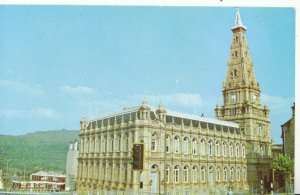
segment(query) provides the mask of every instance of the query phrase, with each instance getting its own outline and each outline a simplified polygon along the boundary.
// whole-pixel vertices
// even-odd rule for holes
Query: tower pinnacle
[[[243,28],[245,31],[247,29],[246,26],[243,25],[239,11],[239,8],[237,8],[235,21],[235,25],[230,29],[233,30],[239,28]]]

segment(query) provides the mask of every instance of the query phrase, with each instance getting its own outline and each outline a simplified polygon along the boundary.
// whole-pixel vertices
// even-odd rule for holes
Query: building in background
[[[75,186],[77,174],[78,158],[79,153],[78,146],[78,141],[76,140],[75,142],[71,142],[69,145],[69,150],[67,155],[66,172],[66,181],[65,190],[68,191],[73,191],[75,190]]]
[[[288,121],[281,125],[282,130],[282,134],[281,137],[283,141],[283,151],[284,155],[285,155],[293,159],[294,159],[295,147],[295,102],[294,105],[290,108],[292,108],[292,117]]]
[[[54,172],[49,172],[39,171],[39,172],[31,174],[30,177],[30,181],[18,181],[14,180],[13,183],[13,187],[11,187],[15,190],[29,191],[40,192],[53,192],[64,191],[65,189],[65,184],[66,176],[60,173]]]

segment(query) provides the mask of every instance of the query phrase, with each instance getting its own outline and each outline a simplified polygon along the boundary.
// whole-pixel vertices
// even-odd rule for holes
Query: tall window
[[[220,167],[217,167],[216,172],[216,181],[219,182],[220,182],[220,171],[221,173]]]
[[[185,166],[183,170],[183,181],[184,183],[188,183],[188,166]]]
[[[155,133],[153,133],[151,137],[151,151],[154,152],[156,151],[157,145],[156,147],[157,141],[157,134]]]
[[[243,171],[243,180],[246,181],[247,180],[247,176],[246,169],[244,166]]]
[[[241,148],[242,150],[242,157],[245,158],[245,145],[243,144]]]
[[[219,153],[220,148],[219,150],[220,146],[220,142],[218,141],[216,142],[215,151],[215,155],[218,156],[219,156],[219,155],[220,151]]]
[[[212,186],[213,182],[213,168],[211,165],[209,168],[208,177],[209,182]]]
[[[188,154],[189,144],[188,145],[189,141],[189,140],[186,136],[183,141],[183,152],[184,154]]]
[[[239,144],[237,142],[236,147],[236,156],[238,159],[239,155]]]
[[[224,167],[223,172],[223,181],[227,182],[227,167]]]
[[[232,182],[234,179],[234,169],[235,168],[231,167],[230,172],[230,181]]]
[[[237,176],[237,181],[240,181],[240,168],[238,167],[236,172]]]
[[[174,183],[179,183],[179,167],[177,164],[174,168]]]
[[[193,138],[192,143],[192,154],[195,154],[193,155],[197,154],[197,142],[196,138]]]
[[[107,136],[105,136],[104,139],[104,152],[107,152],[107,147],[108,143],[107,145],[108,139],[107,141]]]
[[[114,136],[111,136],[111,152],[115,151],[114,150]]]
[[[178,136],[175,136],[174,141],[174,153],[179,153],[179,140],[180,140]]]
[[[212,140],[209,140],[208,145],[208,155],[211,156],[212,156]]]
[[[197,183],[197,173],[198,175],[197,171],[197,167],[195,166],[194,166],[192,172],[192,177],[193,183]]]
[[[203,165],[201,168],[201,182],[205,182],[205,168]]]
[[[233,157],[233,143],[230,143],[229,148],[230,157]]]
[[[166,152],[169,153],[170,151],[170,138],[167,134],[166,141]]]
[[[264,158],[264,145],[262,143],[260,146],[260,157],[263,158]]]
[[[170,167],[168,166],[166,166],[166,183],[170,183],[169,182],[170,173],[169,175],[170,172]]]
[[[118,146],[118,151],[121,152],[122,139],[121,141],[122,138],[120,133],[118,136],[118,143],[119,141]]]
[[[264,125],[260,124],[258,126],[258,132],[259,136],[263,136],[264,135],[263,132],[263,126]]]
[[[98,152],[101,152],[101,137],[99,135],[98,140]]]
[[[129,136],[127,132],[125,135],[126,142],[125,149],[127,152],[129,149]]]
[[[201,155],[205,155],[205,141],[203,138],[201,141]]]
[[[222,148],[223,153],[223,157],[226,157],[226,149],[227,145],[226,142],[223,142],[223,150]]]

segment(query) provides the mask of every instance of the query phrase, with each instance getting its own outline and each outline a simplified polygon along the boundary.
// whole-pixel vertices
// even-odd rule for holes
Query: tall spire
[[[239,8],[237,8],[235,21],[235,25],[231,28],[233,30],[239,28],[244,28],[245,31],[247,29],[246,26],[243,25],[239,11]]]

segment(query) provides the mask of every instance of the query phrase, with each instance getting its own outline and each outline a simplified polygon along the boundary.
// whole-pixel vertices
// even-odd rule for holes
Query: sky
[[[222,105],[222,83],[226,77],[232,33],[230,29],[234,24],[236,7],[176,7],[154,6],[38,6],[28,5],[24,6],[0,5],[0,134],[20,135],[35,131],[69,129],[67,130],[78,130],[81,117],[85,115],[89,118],[121,110],[125,107],[138,106],[145,97],[155,109],[161,99],[167,109],[192,114],[215,118],[214,109],[217,103]],[[295,11],[291,8],[253,8],[241,7],[240,12],[243,23],[247,28],[246,37],[254,65],[255,76],[261,87],[261,103],[269,106],[271,119],[271,135],[276,143],[281,143],[281,125],[291,118],[291,107],[295,99]]]

